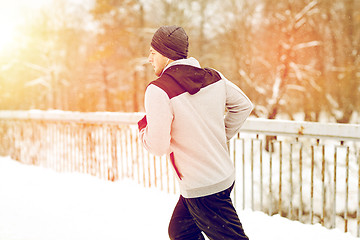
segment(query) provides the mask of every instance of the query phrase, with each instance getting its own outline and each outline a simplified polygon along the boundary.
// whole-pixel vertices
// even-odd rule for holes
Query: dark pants
[[[240,221],[231,200],[230,196],[233,186],[221,192],[208,196],[196,198],[185,198],[181,196],[180,197],[172,215],[169,226],[169,235],[171,240],[198,240],[205,239],[201,232],[204,232],[210,240],[230,239],[235,240],[248,240],[248,238],[245,234]]]

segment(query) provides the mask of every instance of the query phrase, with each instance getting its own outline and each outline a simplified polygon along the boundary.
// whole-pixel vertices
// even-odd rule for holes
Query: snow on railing
[[[249,118],[245,123],[240,133],[229,142],[229,150],[237,171],[237,183],[233,193],[236,208],[249,208],[262,211],[270,215],[276,214],[306,223],[319,223],[329,228],[340,228],[353,234],[359,236],[360,216],[360,125],[299,122],[278,120],[256,119]],[[144,150],[138,140],[136,123],[145,114],[141,113],[88,113],[53,111],[39,111],[0,111],[0,155],[9,155],[13,158],[24,163],[37,165],[63,172],[78,172],[90,174],[108,180],[114,181],[130,177],[146,187],[156,187],[171,193],[178,193],[176,182],[166,157],[155,157]]]

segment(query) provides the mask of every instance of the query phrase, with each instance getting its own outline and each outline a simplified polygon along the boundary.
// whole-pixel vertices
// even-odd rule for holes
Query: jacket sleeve
[[[168,96],[165,91],[158,87],[152,84],[147,87],[145,94],[146,125],[140,129],[139,136],[143,146],[149,152],[155,155],[159,156],[170,153],[171,127],[173,116],[170,100]]]
[[[225,124],[226,136],[228,141],[236,134],[238,133],[241,127],[253,109],[253,105],[247,96],[242,92],[240,88],[225,78],[226,86],[226,106],[227,112],[225,118]]]

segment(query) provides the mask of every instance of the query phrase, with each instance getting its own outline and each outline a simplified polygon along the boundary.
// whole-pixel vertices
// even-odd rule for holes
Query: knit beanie
[[[188,52],[188,37],[186,33],[182,27],[174,26],[161,26],[155,33],[152,39],[151,46],[157,51],[164,56],[172,60],[184,59],[187,58]]]

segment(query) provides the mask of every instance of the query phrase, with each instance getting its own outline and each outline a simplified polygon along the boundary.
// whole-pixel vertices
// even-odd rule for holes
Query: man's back
[[[163,71],[163,75],[148,86],[145,96],[146,108],[155,110],[149,111],[148,118],[157,119],[162,123],[157,125],[152,124],[153,127],[148,130],[148,136],[165,141],[156,141],[157,149],[159,145],[167,148],[165,152],[170,153],[173,165],[179,179],[181,194],[185,197],[198,197],[215,193],[225,189],[232,185],[235,179],[233,165],[230,160],[227,148],[227,135],[224,118],[227,104],[231,104],[233,113],[237,114],[242,111],[238,118],[229,124],[239,128],[251,111],[251,103],[236,86],[232,85],[215,70],[201,68],[198,62],[193,57],[175,62]],[[238,92],[235,98],[231,98],[234,92]],[[161,136],[171,136],[169,141],[169,137],[162,138]],[[158,103],[156,109],[154,107],[154,103]],[[165,116],[162,120],[158,116]],[[229,127],[228,131],[235,131]],[[149,143],[149,151],[151,147]]]

